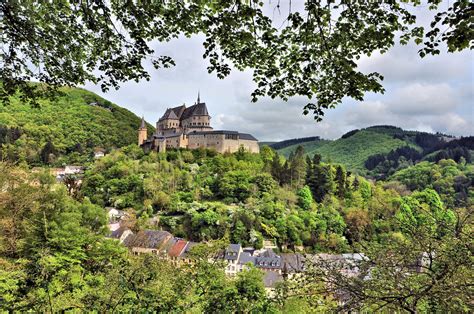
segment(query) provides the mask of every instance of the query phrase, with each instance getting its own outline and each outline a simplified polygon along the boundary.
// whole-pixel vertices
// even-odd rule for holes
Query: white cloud
[[[197,91],[201,90],[201,100],[206,102],[212,118],[211,122],[216,129],[227,129],[250,133],[262,140],[280,140],[292,138],[318,135],[325,138],[337,138],[351,129],[366,127],[376,124],[390,124],[409,129],[438,131],[460,135],[474,135],[473,106],[474,101],[472,52],[468,51],[454,54],[443,53],[438,56],[429,56],[423,59],[418,57],[416,45],[397,46],[384,55],[375,53],[370,58],[366,57],[359,62],[361,70],[365,72],[378,72],[385,76],[383,84],[386,90],[385,94],[367,94],[365,102],[356,102],[347,98],[335,109],[327,110],[322,123],[315,123],[311,116],[302,116],[302,108],[308,102],[303,98],[294,98],[286,102],[280,100],[262,99],[256,103],[250,103],[250,95],[254,87],[251,71],[240,72],[234,69],[230,76],[223,80],[207,72],[207,61],[202,59],[202,35],[189,38],[180,38],[167,43],[157,43],[153,45],[159,54],[171,55],[177,64],[174,68],[156,71],[150,68],[151,78],[150,82],[126,83],[117,91],[113,90],[103,95],[99,87],[88,84],[87,88],[118,104],[131,110],[140,116],[144,113],[146,120],[153,124],[163,113],[166,108],[179,105],[185,102],[188,106],[195,102]]]
[[[396,90],[390,100],[390,111],[395,113],[412,115],[414,114],[429,115],[445,113],[455,109],[459,103],[458,102],[458,97],[452,87],[446,83],[436,84],[415,83],[402,87]]]
[[[472,120],[472,115],[468,115],[464,117],[459,114],[453,112],[439,111],[426,114],[416,114],[408,115],[407,112],[398,112],[398,108],[394,108],[393,104],[376,101],[374,102],[368,101],[355,104],[348,110],[344,120],[345,124],[350,125],[354,128],[361,128],[373,125],[380,124],[395,125],[410,130],[415,130],[429,132],[441,132],[456,135],[474,135],[474,124]]]

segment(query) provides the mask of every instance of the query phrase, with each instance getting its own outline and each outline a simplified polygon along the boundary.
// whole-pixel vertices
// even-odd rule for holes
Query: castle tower
[[[139,146],[143,144],[147,139],[147,129],[145,121],[143,115],[142,117],[141,124],[139,129],[138,130],[138,144]]]

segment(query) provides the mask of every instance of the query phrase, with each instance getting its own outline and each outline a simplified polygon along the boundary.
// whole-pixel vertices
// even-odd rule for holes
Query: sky
[[[433,132],[441,132],[457,136],[474,136],[474,71],[473,52],[467,51],[453,54],[443,53],[437,56],[428,56],[422,59],[417,54],[419,47],[413,44],[405,46],[397,45],[384,55],[376,53],[369,57],[360,58],[359,66],[363,73],[380,72],[385,78],[382,84],[386,90],[384,94],[367,93],[363,102],[347,98],[334,109],[327,110],[322,122],[315,122],[311,115],[304,116],[301,109],[308,101],[304,98],[295,97],[286,102],[281,100],[263,98],[252,104],[250,95],[254,88],[250,69],[243,72],[234,69],[228,77],[222,80],[207,72],[208,61],[201,58],[204,52],[202,35],[189,38],[180,38],[167,43],[152,43],[157,55],[168,55],[174,58],[177,65],[169,69],[154,70],[150,65],[151,81],[129,82],[121,85],[120,90],[111,90],[104,94],[97,85],[87,84],[86,88],[117,104],[130,110],[139,116],[144,116],[146,121],[154,125],[167,108],[185,104],[189,106],[195,103],[199,90],[201,102],[205,102],[211,117],[211,125],[214,129],[233,130],[251,134],[261,141],[276,141],[299,137],[318,136],[328,139],[335,139],[350,130],[384,124],[399,126],[405,129]],[[420,8],[419,17],[427,21],[431,18]]]

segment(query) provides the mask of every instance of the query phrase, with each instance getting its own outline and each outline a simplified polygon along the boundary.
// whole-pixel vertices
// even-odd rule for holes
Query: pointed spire
[[[200,92],[198,89],[198,93],[197,104],[201,103],[200,102]]]
[[[140,128],[142,129],[146,128],[146,124],[144,118],[144,116],[142,116]]]

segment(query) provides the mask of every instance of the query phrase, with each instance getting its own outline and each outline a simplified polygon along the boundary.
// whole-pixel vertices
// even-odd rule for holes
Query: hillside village
[[[366,257],[362,254],[358,253],[334,254],[308,254],[295,252],[279,253],[275,252],[276,247],[273,242],[267,240],[261,249],[256,249],[252,247],[244,247],[239,243],[231,244],[215,255],[213,259],[225,262],[224,272],[228,277],[233,277],[252,266],[264,272],[263,281],[268,294],[272,296],[277,285],[285,280],[290,279],[305,271],[305,262],[314,263],[320,261],[329,261],[338,267],[344,275],[350,277],[359,275],[357,263]],[[192,250],[198,243],[179,238],[166,231],[156,230],[144,230],[134,233],[127,227],[119,224],[125,225],[127,218],[127,213],[113,208],[108,208],[109,226],[111,230],[109,237],[116,239],[130,250],[134,255],[149,254],[159,259],[170,261],[178,267],[183,264],[193,262]]]

